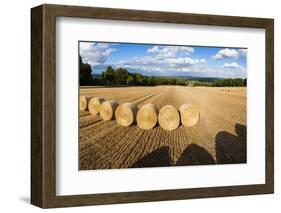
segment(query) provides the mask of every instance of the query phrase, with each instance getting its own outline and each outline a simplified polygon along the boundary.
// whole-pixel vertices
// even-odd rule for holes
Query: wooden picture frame
[[[196,198],[261,194],[274,193],[274,19],[239,17],[163,12],[117,9],[54,5],[42,5],[31,9],[31,115],[31,204],[44,208],[107,204],[139,202],[173,200]],[[265,179],[265,184],[200,188],[147,191],[116,193],[58,196],[56,194],[56,77],[56,70],[55,66],[56,62],[56,17],[92,18],[101,19],[153,22],[218,26],[257,28],[265,29],[266,35],[266,130],[266,145],[265,154],[266,158]]]

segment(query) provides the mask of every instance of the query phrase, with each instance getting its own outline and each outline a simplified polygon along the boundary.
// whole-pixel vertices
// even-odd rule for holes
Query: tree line
[[[168,85],[196,86],[213,86],[217,87],[232,86],[246,86],[247,80],[242,78],[228,79],[214,79],[212,82],[209,77],[207,81],[190,79],[186,78],[176,77],[147,76],[138,73],[130,73],[126,68],[121,68],[113,69],[113,67],[109,66],[99,75],[92,75],[92,70],[90,65],[86,63],[83,63],[81,57],[79,57],[79,67],[80,71],[79,73],[80,81],[80,85],[85,85],[89,86],[93,85],[110,86],[145,86]]]

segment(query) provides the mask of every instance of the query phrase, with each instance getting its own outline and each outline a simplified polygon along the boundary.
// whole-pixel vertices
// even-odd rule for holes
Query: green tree
[[[143,85],[143,75],[139,74],[141,73],[136,73],[135,78],[136,76],[136,83],[139,85]]]
[[[101,79],[101,80],[105,81],[105,72],[102,72],[100,77]]]
[[[148,85],[153,86],[155,86],[156,85],[155,78],[154,76],[150,77],[148,79]]]
[[[212,86],[221,87],[228,87],[226,86],[233,87],[242,86],[246,86],[246,82],[247,80],[245,79],[237,78],[235,79],[220,79],[213,82]]]
[[[176,85],[185,85],[185,81],[182,79],[177,79],[176,81]]]
[[[114,79],[114,69],[110,66],[108,66],[104,74],[104,80],[106,81],[107,85],[111,85]]]
[[[127,82],[128,74],[129,74],[127,70],[123,68],[119,68],[115,70],[114,74],[115,80],[114,78],[114,83],[120,85],[125,85]]]
[[[83,63],[81,56],[79,54],[79,75],[80,85],[87,85],[91,84],[93,79],[92,78],[92,71],[91,66],[87,63]]]
[[[176,79],[172,78],[168,78],[167,80],[167,84],[170,85],[175,85],[177,81]]]
[[[148,77],[146,75],[142,80],[142,85],[146,86],[149,85],[148,82]]]
[[[131,75],[129,75],[126,82],[127,82],[127,85],[134,85],[135,81],[134,77]]]

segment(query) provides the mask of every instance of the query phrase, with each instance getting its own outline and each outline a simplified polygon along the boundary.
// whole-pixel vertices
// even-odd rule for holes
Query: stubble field
[[[103,97],[108,100],[116,100],[119,104],[127,102],[133,102],[139,107],[147,103],[154,103],[159,109],[168,104],[174,105],[178,109],[182,103],[189,103],[197,107],[200,111],[200,118],[198,123],[194,126],[189,128],[182,126],[172,131],[167,131],[158,126],[151,130],[142,130],[135,125],[128,127],[123,127],[117,124],[115,120],[109,121],[103,121],[99,115],[92,115],[87,112],[80,111],[79,150],[79,167],[81,170],[100,169],[133,168],[145,167],[174,166],[217,164],[240,163],[246,163],[246,88],[235,87],[227,88],[203,87],[165,86],[158,86],[156,87],[116,87],[118,88],[88,87],[80,88],[80,95],[87,95],[97,97]]]

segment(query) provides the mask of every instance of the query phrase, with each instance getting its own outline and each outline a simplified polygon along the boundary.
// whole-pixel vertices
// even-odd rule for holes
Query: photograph
[[[29,77],[31,100],[30,151],[30,203],[41,208],[53,208],[178,200],[224,197],[267,194],[274,194],[274,93],[274,31],[276,23],[272,15],[251,14],[252,8],[238,6],[241,12],[219,13],[217,5],[209,4],[210,10],[203,13],[174,10],[170,7],[157,9],[141,7],[105,7],[46,4],[31,7],[30,32],[30,79]]]
[[[78,43],[77,61],[78,59],[79,90],[77,96],[79,112],[79,170],[117,169],[204,165],[215,166],[226,164],[247,164],[247,47],[210,46],[148,43],[132,43],[105,41],[80,41]]]

